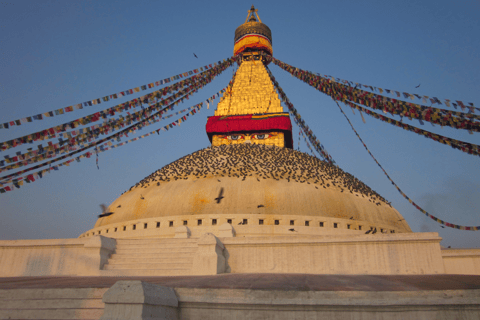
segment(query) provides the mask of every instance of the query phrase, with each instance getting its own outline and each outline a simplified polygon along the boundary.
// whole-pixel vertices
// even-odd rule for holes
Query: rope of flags
[[[393,181],[385,170],[373,155],[368,148],[355,129],[347,116],[343,110],[340,106],[337,101],[335,101],[340,110],[345,117],[358,138],[360,140],[364,147],[370,155],[386,176],[395,187],[402,196],[406,199],[417,209],[436,222],[446,226],[452,228],[463,230],[477,231],[480,230],[480,226],[465,226],[453,224],[442,220],[432,215],[425,210],[419,206],[402,191],[394,181]]]
[[[193,116],[200,111],[204,104],[204,102],[200,103],[167,116],[160,119],[154,119],[150,121],[147,120],[141,123],[141,126],[137,129],[141,130],[141,128],[185,112],[189,111],[187,114],[167,125],[159,129],[150,132],[144,135],[113,145],[112,140],[110,139],[102,139],[101,144],[95,143],[96,164],[98,169],[98,154],[127,144],[155,134],[156,132],[158,135],[160,130],[167,131],[171,128],[178,126],[187,120],[189,116]],[[47,173],[54,171],[58,171],[60,166],[69,166],[74,161],[80,162],[80,159],[85,158],[89,158],[94,154],[89,151],[88,152],[69,160],[63,162],[57,165],[51,166],[51,162],[46,164],[50,165],[48,169],[44,169],[17,179],[12,180],[6,183],[10,183],[12,185],[7,185],[0,183],[0,194],[12,191],[16,188],[20,188],[25,182],[28,183],[34,182],[36,179],[41,178]],[[226,87],[206,100],[207,108],[209,107],[209,103],[226,91]],[[105,140],[110,140],[112,141],[105,142]]]
[[[81,145],[87,141],[91,142],[92,140],[97,138],[101,135],[104,135],[131,124],[132,122],[140,120],[149,115],[163,105],[159,103],[150,108],[139,111],[124,118],[121,116],[118,121],[107,122],[103,125],[95,125],[90,131],[90,128],[86,128],[75,130],[68,132],[60,133],[60,143],[55,143],[49,142],[48,146],[38,145],[38,150],[27,152],[23,154],[19,152],[14,156],[4,156],[6,160],[0,160],[0,166],[4,166],[6,162],[15,164],[0,168],[0,172],[1,172],[34,162],[40,161],[58,154],[64,153],[74,146]],[[177,97],[187,93],[181,100],[189,97],[192,93],[190,87],[183,91],[173,96]],[[61,138],[67,138],[67,140],[62,140]],[[14,162],[21,161],[19,164]]]
[[[130,126],[122,130],[117,133],[110,136],[88,145],[74,152],[55,159],[39,165],[26,169],[20,171],[6,176],[0,177],[0,181],[7,179],[11,179],[25,172],[36,169],[38,168],[66,158],[67,157],[71,156],[98,144],[102,143],[113,138],[119,139],[121,135],[126,134],[135,130],[140,126],[140,122]],[[150,119],[157,117],[163,110],[162,110],[145,119],[142,123],[146,122]],[[171,108],[175,106],[179,100],[177,100],[170,105],[166,108],[164,110]]]
[[[12,126],[19,126],[25,123],[33,122],[33,120],[42,120],[46,117],[52,117],[82,109],[89,106],[98,105],[105,102],[140,92],[152,88],[164,85],[173,81],[188,77],[203,71],[208,70],[222,63],[221,61],[185,72],[160,80],[137,87],[112,94],[106,96],[70,106],[39,114],[15,120],[4,122],[6,123],[0,123],[0,129],[7,129]]]
[[[453,139],[439,135],[430,132],[381,115],[364,108],[358,106],[359,103],[369,107],[373,106],[365,101],[356,97],[350,97],[340,90],[346,87],[332,81],[294,67],[273,58],[275,64],[316,89],[328,95],[333,99],[337,101],[341,101],[352,107],[364,112],[373,117],[424,136],[440,143],[452,146],[452,148],[457,149],[470,154],[478,155],[479,148],[477,145],[466,142]],[[374,109],[380,109],[385,113],[389,112],[393,115],[397,115],[417,118],[422,125],[422,119],[434,123],[445,125],[444,119],[449,119],[456,124],[450,126],[462,129],[466,129],[470,131],[477,131],[480,127],[480,122],[471,122],[471,119],[462,118],[462,120],[457,120],[460,118],[450,118],[447,114],[442,120],[434,115],[438,115],[437,110],[442,110],[452,114],[449,110],[438,109],[420,106],[423,110],[422,113],[415,113],[417,109],[407,113],[403,113],[394,111],[390,108],[382,108],[377,105]],[[458,113],[462,115],[478,117],[477,115]],[[365,122],[362,112],[360,112],[363,121]],[[389,102],[392,109],[394,104]],[[354,91],[355,89],[350,87],[349,90]],[[397,99],[395,103],[400,102]]]
[[[415,127],[379,114],[348,101],[343,101],[343,103],[347,105],[360,111],[360,115],[362,116],[363,122],[365,122],[362,112],[366,114],[382,121],[393,125],[401,128],[408,131],[414,132],[425,137],[441,143],[453,147],[451,148],[457,149],[469,154],[474,155],[480,156],[480,146],[478,145],[454,139],[440,135]]]
[[[297,125],[300,126],[307,136],[309,140],[315,149],[325,160],[331,164],[335,164],[335,162],[325,149],[323,145],[319,141],[297,111],[275,79],[271,72],[267,66],[267,70],[271,80],[273,82],[281,97],[283,102],[286,104],[290,112],[294,116],[294,120]]]
[[[474,121],[480,119],[478,115],[424,106],[386,97],[355,88],[347,86],[300,69],[294,67],[274,58],[270,58],[276,65],[313,87],[322,92],[341,101],[348,100],[375,109],[381,110],[385,113],[416,119],[423,125],[423,121],[429,122],[443,126],[449,126],[453,128],[471,131],[480,132],[480,122]]]
[[[443,99],[442,101],[436,97],[431,97],[423,95],[406,93],[407,92],[400,92],[395,90],[385,89],[378,87],[367,85],[338,78],[328,75],[323,75],[324,78],[327,78],[337,82],[339,82],[352,87],[370,89],[370,91],[378,91],[381,95],[385,92],[399,98],[402,96],[406,99],[410,98],[412,100],[419,99],[417,100],[422,100],[423,103],[427,103],[443,105],[444,103],[448,108],[453,106],[456,110],[459,106],[463,110],[469,110],[469,113],[477,112],[480,111],[480,108],[476,107],[472,102],[464,103],[458,100],[454,101],[450,99]],[[318,72],[317,75],[322,76]]]
[[[22,160],[23,162],[17,163],[0,169],[0,172],[26,165],[33,162],[40,161],[65,152],[70,151],[70,147],[76,145],[81,145],[87,141],[90,142],[101,134],[107,134],[132,123],[132,121],[136,121],[149,116],[154,111],[165,105],[165,101],[172,101],[172,97],[178,98],[180,95],[187,94],[180,99],[174,104],[182,103],[184,99],[189,99],[189,96],[212,81],[216,76],[226,69],[226,65],[221,68],[214,70],[205,81],[200,81],[182,91],[177,93],[165,100],[163,100],[148,108],[137,112],[124,118],[122,117],[123,121],[118,122],[116,121],[108,123],[103,126],[99,126],[92,130],[81,129],[75,132],[74,137],[70,134],[66,136],[67,141],[60,140],[61,144],[54,144],[49,141],[49,146],[45,148],[39,144],[39,150],[32,151],[22,155],[21,153],[17,152],[17,155],[12,157],[5,156],[5,160],[0,160],[0,165],[5,165],[5,162],[10,163]],[[161,110],[160,114],[167,111],[170,107]],[[66,133],[58,134],[65,138]],[[62,143],[68,143],[68,145],[62,147]]]
[[[196,75],[184,80],[136,99],[134,99],[107,109],[60,125],[4,142],[0,142],[0,151],[5,150],[19,146],[25,143],[32,143],[35,141],[55,138],[57,133],[61,133],[71,128],[73,129],[81,125],[86,125],[98,121],[102,118],[104,119],[108,116],[112,116],[117,112],[126,111],[132,107],[141,106],[145,103],[153,103],[161,97],[179,89],[186,85],[192,85],[198,81],[203,82],[211,81],[214,77],[222,72],[228,67],[232,66],[235,60],[231,58],[221,63],[198,75]],[[170,97],[163,100],[163,105],[167,104],[174,98]]]
[[[302,136],[308,148],[312,154],[313,155],[315,156],[315,154],[307,140],[305,134],[301,128],[300,126],[299,129],[299,134],[301,133]]]
[[[68,145],[62,146],[58,144],[51,144],[47,149],[43,149],[43,153],[39,154],[32,158],[28,159],[0,168],[0,172],[6,171],[24,166],[37,162],[68,152],[75,151],[71,148],[78,146],[83,147],[87,146],[86,141],[90,142],[98,137],[100,133],[80,140],[71,140]],[[176,101],[171,105],[159,111],[156,117],[161,117],[162,114],[167,112],[175,106],[184,101],[184,99],[188,99],[194,92],[189,92],[189,93]],[[144,113],[141,118],[137,118],[137,120],[141,120],[151,115],[152,111],[147,112],[149,113]],[[122,129],[126,125],[131,125],[133,121],[131,120],[127,122],[121,124]],[[111,130],[112,132],[116,131],[113,129],[119,129],[120,125]],[[11,160],[16,160],[17,156],[12,158],[8,158]],[[106,132],[101,134],[108,134],[108,130],[104,130]],[[162,118],[163,119],[170,117],[174,115],[170,115],[170,116]],[[0,161],[1,164],[4,161]],[[21,155],[18,156],[20,159]]]

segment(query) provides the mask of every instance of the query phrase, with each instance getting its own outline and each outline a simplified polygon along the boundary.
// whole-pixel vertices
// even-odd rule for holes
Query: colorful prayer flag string
[[[323,77],[327,78],[340,83],[353,87],[370,89],[370,91],[378,91],[381,95],[384,92],[399,97],[403,96],[406,99],[410,98],[412,100],[416,99],[421,100],[425,104],[428,100],[432,105],[437,104],[442,105],[442,102],[436,97],[431,97],[423,95],[406,93],[407,92],[400,92],[395,90],[385,89],[378,87],[363,84],[342,79],[328,75],[323,75]],[[456,101],[449,99],[442,99],[443,103],[448,107],[453,106],[456,110],[458,106],[463,110],[468,109],[470,113],[476,112],[480,111],[480,108],[476,107],[473,103],[464,103],[458,100]]]
[[[187,120],[189,116],[195,115],[203,106],[203,102],[200,103],[176,113],[177,114],[189,111],[189,112],[175,121],[159,129],[150,132],[144,135],[113,145],[110,141],[104,145],[109,145],[109,147],[105,147],[102,145],[95,144],[97,159],[98,160],[98,154],[127,144],[155,134],[156,132],[158,135],[160,130],[168,131],[168,129],[179,125]],[[61,166],[65,165],[67,166],[74,161],[80,162],[80,158],[89,158],[93,155],[91,152],[87,152],[79,156],[61,163],[52,167],[50,161],[48,170],[47,168],[20,178],[8,182],[13,184],[10,186],[5,186],[5,184],[0,183],[0,194],[19,188],[26,181],[27,183],[34,182],[35,179],[42,178],[44,174],[53,171],[58,171]],[[226,91],[226,87],[205,101],[206,102],[216,98],[215,97]],[[154,119],[153,123],[143,124],[144,127],[159,121]],[[169,118],[174,115],[170,115],[161,119]],[[98,168],[98,161],[97,165]]]
[[[425,137],[433,140],[440,143],[451,146],[452,148],[457,149],[469,154],[473,155],[480,156],[480,146],[478,145],[454,139],[440,135],[424,130],[384,116],[380,114],[374,112],[357,105],[349,101],[343,101],[343,103],[349,106],[353,109],[354,108],[366,114],[382,121],[401,128],[408,131],[414,132]]]
[[[122,91],[99,98],[80,103],[74,105],[43,113],[3,123],[0,123],[0,129],[7,129],[11,126],[18,126],[29,122],[33,122],[33,120],[43,120],[44,117],[52,117],[60,115],[94,105],[100,104],[104,102],[137,93],[145,90],[163,85],[179,79],[185,78],[203,71],[213,68],[222,63],[222,61],[218,61],[218,62],[195,69],[170,77],[127,90]],[[226,60],[233,59],[233,58],[224,59],[223,62]]]
[[[234,59],[228,59],[214,67],[198,75],[195,75],[187,79],[141,97],[107,109],[82,118],[40,131],[14,139],[0,143],[0,151],[5,150],[19,146],[25,143],[30,143],[34,141],[54,138],[57,134],[65,131],[70,128],[75,128],[81,125],[85,125],[99,120],[108,116],[113,116],[117,112],[125,111],[133,107],[140,106],[144,103],[148,103],[154,99],[158,99],[167,94],[168,92],[175,91],[184,86],[198,81],[203,82],[212,80],[212,78],[224,71],[228,67],[232,66],[235,61]],[[170,97],[168,98],[161,101],[169,102],[174,99]]]
[[[471,132],[475,131],[480,133],[480,122],[474,121],[480,119],[478,115],[424,106],[386,97],[365,91],[352,87],[348,87],[342,84],[301,69],[296,68],[281,61],[267,56],[270,59],[278,66],[309,85],[322,92],[341,101],[348,100],[375,109],[381,110],[386,113],[421,120],[444,126],[449,126],[453,128],[467,130]]]
[[[267,66],[267,70],[271,80],[281,96],[283,101],[287,106],[289,110],[294,117],[296,123],[303,129],[313,146],[317,151],[325,160],[331,164],[335,164],[335,162],[331,156],[328,153],[323,146],[316,137],[306,124],[297,111],[275,79]]]
[[[480,226],[464,226],[451,223],[442,220],[432,215],[425,210],[419,206],[405,194],[391,178],[385,170],[373,155],[368,148],[355,129],[347,116],[343,110],[340,106],[337,101],[335,101],[340,110],[350,125],[352,129],[367,151],[386,176],[390,181],[396,188],[399,193],[406,199],[417,209],[436,222],[446,226],[452,228],[463,230],[477,231],[480,230]]]
[[[12,178],[17,176],[25,172],[36,169],[43,166],[59,161],[78,153],[89,148],[102,143],[113,138],[119,138],[121,134],[131,132],[140,128],[151,119],[155,120],[155,118],[161,111],[156,113],[143,120],[141,123],[139,122],[126,128],[122,130],[117,133],[93,143],[85,147],[56,159],[48,161],[48,162],[26,169],[20,171],[6,176],[0,177],[0,181],[7,179],[12,180]],[[164,109],[174,106],[176,102],[174,102],[168,107]],[[218,96],[221,93],[217,93]]]

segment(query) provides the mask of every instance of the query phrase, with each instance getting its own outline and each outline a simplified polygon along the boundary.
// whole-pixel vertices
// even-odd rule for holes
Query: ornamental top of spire
[[[258,10],[252,5],[251,9],[248,12],[245,22],[235,30],[234,47],[234,56],[244,52],[259,51],[263,51],[272,56],[272,36],[270,28],[266,25],[262,23],[258,14]]]

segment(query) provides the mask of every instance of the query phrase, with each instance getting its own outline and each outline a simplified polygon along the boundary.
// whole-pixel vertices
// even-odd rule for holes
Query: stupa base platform
[[[117,239],[98,236],[69,239],[0,241],[0,277],[48,276],[164,276],[263,273],[293,273],[318,275],[325,274],[350,275],[386,275],[461,274],[480,275],[480,249],[442,249],[440,245],[441,238],[435,233],[369,234],[326,234],[322,235],[302,234],[303,229],[297,228],[298,232],[275,236],[258,236],[253,233],[257,227],[243,226],[246,234],[251,227],[251,236],[236,236],[232,226],[225,224],[230,229],[218,230],[216,237],[213,233],[206,233],[198,238],[190,238],[189,231],[186,227],[175,228],[174,238]]]
[[[224,274],[211,276],[141,277],[24,277],[0,278],[0,319],[110,319],[115,312],[122,310],[125,319],[146,319],[144,311],[149,310],[151,319],[183,319],[374,319],[478,319],[480,315],[480,276],[458,275],[320,275],[298,274]],[[156,297],[155,290],[171,295],[169,299]],[[129,295],[128,289],[146,289],[141,292],[137,290]],[[134,317],[136,312],[143,312],[144,316]],[[130,301],[133,296],[138,301]]]

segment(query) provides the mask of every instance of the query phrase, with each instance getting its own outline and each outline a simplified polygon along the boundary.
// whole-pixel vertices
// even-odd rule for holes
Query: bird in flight
[[[262,205],[258,205],[257,208],[260,208],[265,206],[261,204]]]
[[[297,231],[293,228],[290,229],[288,229],[288,231],[295,232]]]
[[[421,84],[419,84],[419,85],[414,88],[419,88]]]
[[[215,199],[217,202],[218,205],[224,197],[223,198],[223,194],[224,188],[223,187],[220,189],[219,196],[216,198]]]
[[[198,59],[197,55],[194,53],[193,54],[195,57],[196,58]]]
[[[115,212],[107,212],[107,207],[103,204],[100,205],[100,206],[102,209],[102,214],[101,214],[98,216],[99,218],[109,216]]]

